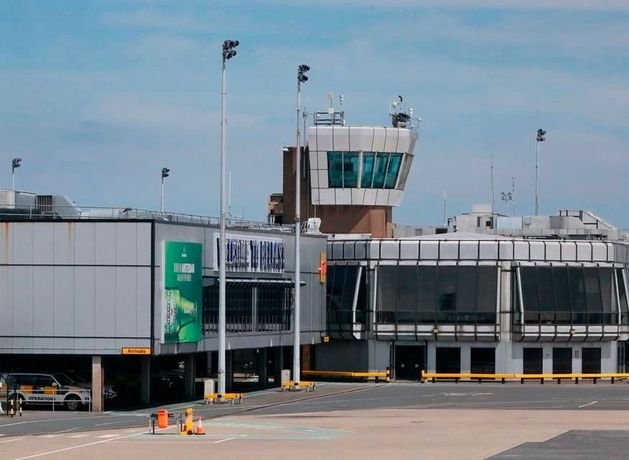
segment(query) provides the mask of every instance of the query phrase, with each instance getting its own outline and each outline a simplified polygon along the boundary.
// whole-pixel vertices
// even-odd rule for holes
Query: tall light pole
[[[15,193],[15,169],[20,168],[22,159],[20,158],[13,158],[12,161],[12,189]]]
[[[226,140],[225,136],[226,118],[226,62],[237,54],[235,48],[239,45],[239,41],[235,40],[224,40],[222,47],[222,78],[221,101],[221,151],[220,166],[221,170],[220,185],[220,219],[219,242],[219,327],[218,380],[218,394],[222,397],[226,392],[225,383],[226,356],[225,343],[226,317],[226,207],[225,199],[226,195]]]
[[[539,155],[540,143],[545,141],[546,131],[541,128],[537,130],[536,145],[536,155],[535,178],[535,216],[539,215],[539,189],[538,185],[539,173]]]
[[[164,179],[168,177],[169,177],[170,171],[170,170],[171,169],[163,167],[161,173],[161,202],[160,209],[163,214],[164,211]]]
[[[302,64],[298,66],[297,79],[297,101],[296,124],[296,145],[295,168],[295,269],[294,302],[294,339],[293,362],[293,381],[295,386],[298,386],[300,381],[300,282],[300,235],[301,231],[300,212],[300,202],[301,170],[300,161],[301,157],[300,132],[301,84],[308,80],[306,74],[311,68],[307,65]]]

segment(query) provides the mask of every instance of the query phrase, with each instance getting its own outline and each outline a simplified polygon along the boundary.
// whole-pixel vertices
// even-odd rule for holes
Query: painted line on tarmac
[[[0,440],[0,444],[6,444],[12,442],[19,441],[24,439],[26,438],[20,437],[18,438],[13,438],[1,441]]]
[[[120,439],[129,438],[136,435],[132,434],[130,435],[114,435],[117,437],[110,437],[110,438],[92,442],[64,448],[48,451],[42,452],[35,454],[23,457],[17,458],[14,460],[26,460],[34,458],[41,457],[58,453],[82,448],[113,441]]]
[[[597,403],[598,401],[594,400],[596,401],[593,401],[589,403],[577,406],[579,407],[577,408],[583,408]]]
[[[238,439],[238,436],[233,436],[231,437],[219,440],[213,442],[213,444],[217,444],[225,442],[236,439]]]

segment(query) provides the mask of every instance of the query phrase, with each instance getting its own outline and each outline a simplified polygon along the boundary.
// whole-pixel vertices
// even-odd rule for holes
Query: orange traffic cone
[[[204,435],[206,434],[203,428],[202,421],[202,417],[199,417],[198,423],[196,429],[195,435]]]

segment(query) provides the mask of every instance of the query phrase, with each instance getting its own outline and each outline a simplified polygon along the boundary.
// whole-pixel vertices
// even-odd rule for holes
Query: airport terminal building
[[[101,393],[99,385],[126,373],[129,385],[135,385],[134,399],[147,403],[154,399],[152,395],[163,383],[173,389],[181,379],[181,395],[193,396],[195,379],[216,374],[218,341],[218,220],[203,217],[126,209],[81,209],[62,197],[4,191],[0,219],[0,371],[66,371],[69,367],[92,375],[95,395]],[[292,346],[294,235],[289,228],[230,220],[227,236],[227,357],[228,389],[243,367],[258,377],[260,386],[279,381],[281,369],[290,363]],[[306,234],[302,240],[302,294],[301,341],[309,346],[320,342],[325,332],[325,285],[319,273],[321,254],[326,252],[326,237]],[[99,408],[96,395],[93,407]]]

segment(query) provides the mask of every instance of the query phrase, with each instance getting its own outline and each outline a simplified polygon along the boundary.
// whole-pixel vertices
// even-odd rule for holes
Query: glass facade
[[[492,324],[496,322],[497,291],[497,267],[485,266],[380,266],[377,273],[378,293],[376,319],[378,323],[407,324],[437,323],[454,324]]]
[[[328,159],[328,187],[333,188],[380,188],[393,189],[396,185],[402,162],[402,153],[358,152],[331,151],[327,153]]]
[[[291,284],[267,282],[253,280],[249,282],[226,282],[226,332],[279,331],[287,331],[291,329],[291,316],[292,294],[293,290]],[[203,289],[203,304],[202,323],[204,333],[218,333],[218,300],[219,292],[218,279],[212,277]]]
[[[357,323],[364,323],[366,318],[366,305],[367,301],[366,292],[366,279],[365,272],[357,266],[328,266],[327,291],[327,321],[330,329],[334,330],[337,325]],[[355,316],[353,310],[353,303],[357,281],[359,284],[358,289],[358,293]]]
[[[627,316],[627,299],[621,270],[608,267],[532,266],[534,267],[520,267],[521,290],[524,313],[524,324],[618,324],[618,302],[620,302],[623,321]]]

